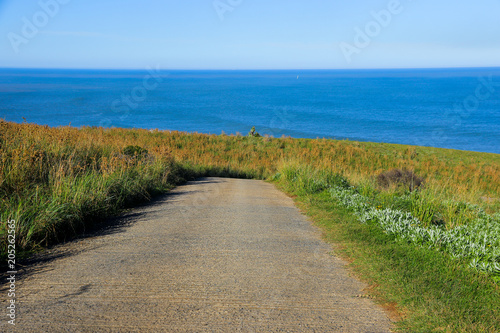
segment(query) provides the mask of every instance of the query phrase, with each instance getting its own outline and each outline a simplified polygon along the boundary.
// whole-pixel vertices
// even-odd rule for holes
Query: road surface
[[[359,296],[366,286],[348,275],[343,261],[329,254],[332,248],[321,240],[320,233],[295,207],[292,200],[270,184],[262,181],[236,179],[204,178],[179,187],[148,205],[132,210],[96,234],[60,246],[41,256],[41,261],[29,267],[16,283],[17,313],[15,328],[7,323],[7,316],[2,316],[0,331],[41,332],[390,332],[390,321],[384,311],[370,300]],[[4,285],[2,309],[8,304]]]

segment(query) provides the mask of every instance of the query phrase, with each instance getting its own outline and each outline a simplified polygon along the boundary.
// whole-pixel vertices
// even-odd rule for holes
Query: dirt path
[[[330,247],[321,241],[319,233],[294,206],[292,200],[268,183],[250,180],[206,178],[180,187],[150,205],[133,210],[121,223],[100,234],[57,247],[51,254],[55,258],[31,267],[16,285],[18,306],[16,331],[23,332],[389,332],[390,323],[383,311],[368,299],[357,297],[365,286],[347,275],[343,262],[329,255]],[[0,331],[12,331],[4,314]],[[2,301],[2,308],[6,307],[5,296]]]

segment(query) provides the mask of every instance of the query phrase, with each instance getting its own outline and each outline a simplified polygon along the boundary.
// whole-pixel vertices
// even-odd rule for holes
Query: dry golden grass
[[[65,151],[85,151],[90,152],[97,147],[106,152],[120,152],[125,146],[134,145],[143,147],[156,156],[173,156],[177,161],[212,167],[228,168],[242,170],[258,177],[265,178],[275,173],[283,162],[288,161],[311,165],[318,169],[328,169],[342,174],[355,182],[360,182],[367,178],[374,177],[384,171],[396,168],[412,170],[417,174],[426,178],[426,182],[431,186],[439,187],[440,191],[478,203],[482,199],[487,204],[499,199],[500,187],[500,155],[403,145],[339,141],[320,139],[264,138],[251,138],[239,136],[192,134],[177,132],[136,129],[118,129],[58,127],[54,128],[29,124],[20,124],[1,122],[0,127],[2,146],[2,151],[9,150],[12,154],[13,165],[16,173],[23,174],[27,167],[34,177],[43,175],[47,167],[43,154],[60,154]],[[95,161],[89,160],[83,165],[75,164],[68,154],[64,163],[71,166],[73,172],[103,163],[107,169],[118,163],[123,163],[116,156],[110,160]]]

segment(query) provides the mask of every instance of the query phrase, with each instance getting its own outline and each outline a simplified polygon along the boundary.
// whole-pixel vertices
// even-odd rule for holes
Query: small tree
[[[140,157],[144,156],[148,154],[148,150],[139,146],[135,146],[129,145],[123,149],[123,154],[128,156],[133,157],[135,156]]]
[[[251,129],[251,130],[248,135],[248,136],[253,137],[261,137],[261,135],[257,132],[256,131],[255,127],[254,125]]]

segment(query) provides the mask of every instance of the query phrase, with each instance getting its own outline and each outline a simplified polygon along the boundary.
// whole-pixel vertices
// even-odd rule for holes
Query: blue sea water
[[[214,133],[247,133],[252,126],[256,126],[258,132],[279,137],[283,135],[306,138],[332,138],[429,146],[495,153],[500,154],[500,68],[477,69],[357,70],[223,71],[158,71],[154,69],[139,71],[18,69],[0,69],[0,118],[21,123],[25,119],[29,122],[51,125],[96,126],[177,130],[189,132]]]

